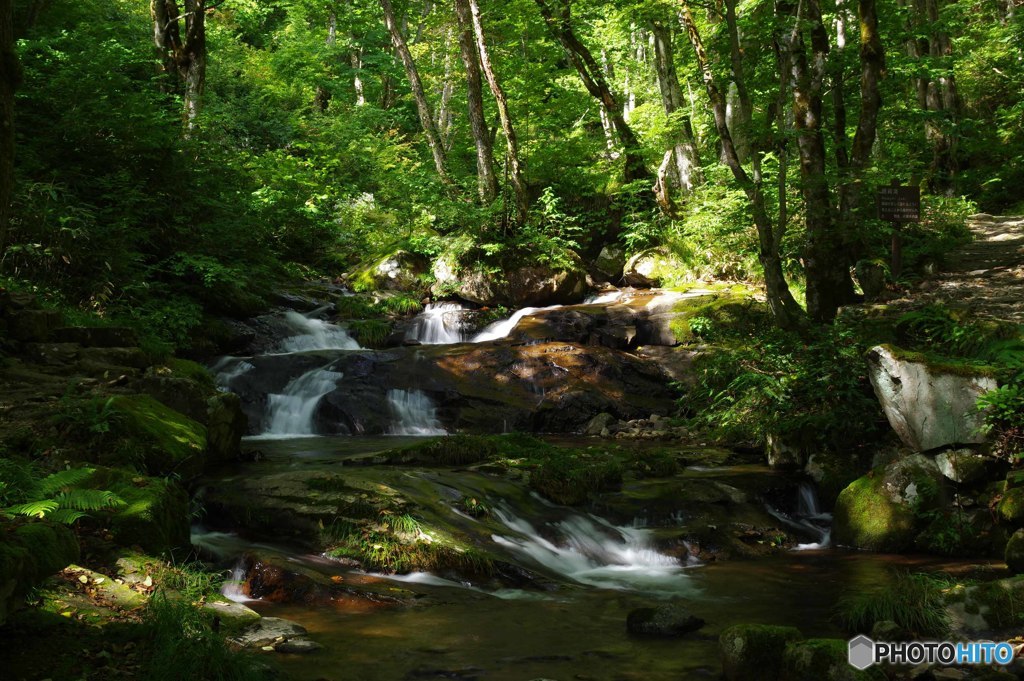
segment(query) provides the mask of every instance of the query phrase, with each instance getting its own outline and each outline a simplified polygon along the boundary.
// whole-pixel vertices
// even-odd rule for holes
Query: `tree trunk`
[[[745,171],[734,146],[728,124],[725,98],[715,82],[713,71],[691,11],[686,0],[681,0],[681,18],[693,47],[709,99],[725,160],[736,181],[748,197],[759,239],[759,259],[764,272],[767,301],[775,322],[781,329],[800,329],[804,323],[804,315],[792,295],[786,282],[779,255],[779,246],[785,227],[785,220],[780,220],[777,228],[769,217],[760,181],[754,181]]]
[[[664,208],[671,207],[672,201],[668,190],[673,189],[688,194],[696,185],[704,183],[700,159],[689,116],[685,114],[686,102],[679,82],[675,64],[671,32],[665,24],[655,21],[651,25],[654,48],[654,62],[664,109],[669,119],[672,148],[666,154],[659,170],[655,192],[659,203]]]
[[[829,322],[834,319],[839,307],[854,300],[853,285],[841,234],[833,214],[830,191],[826,174],[826,156],[822,120],[822,90],[828,62],[829,42],[817,0],[803,0],[789,40],[794,87],[793,110],[800,159],[801,181],[807,239],[804,256],[807,310],[813,321]],[[811,58],[808,62],[803,32],[804,26],[810,29]]]
[[[485,205],[492,203],[497,196],[498,186],[494,166],[492,139],[485,119],[482,88],[482,80],[479,63],[480,59],[474,34],[472,12],[468,0],[454,0],[459,30],[458,40],[462,59],[466,73],[468,110],[471,130],[476,148],[478,184],[478,192],[481,200]]]
[[[927,91],[928,109],[935,113],[935,118],[929,121],[929,135],[933,143],[933,156],[930,183],[932,191],[950,196],[954,195],[959,168],[958,157],[958,140],[955,132],[959,109],[959,101],[954,73],[950,63],[948,68],[930,82]],[[930,25],[929,54],[933,61],[952,61],[952,42],[946,32],[937,27],[939,20],[939,0],[925,0],[926,18]]]
[[[475,37],[482,67],[498,109],[499,117],[506,140],[507,147],[509,179],[514,189],[518,219],[521,224],[526,220],[530,204],[528,192],[523,175],[517,136],[513,125],[506,95],[498,80],[490,59],[483,29],[481,14],[477,0],[469,0]]]
[[[206,46],[205,15],[206,11],[205,0],[184,0],[184,12],[180,11],[176,0],[151,0],[150,6],[154,27],[153,40],[165,71],[170,77],[175,89],[182,93],[184,105],[183,118],[186,129],[190,131],[195,128],[202,103],[202,97],[205,87],[207,57]],[[184,18],[184,34],[180,23]]]
[[[753,106],[747,89],[742,60],[742,49],[736,14],[736,0],[725,0],[724,4],[726,24],[730,39],[730,63],[732,78],[727,101],[730,105],[727,110],[730,114],[730,124],[737,153],[741,162],[746,162],[751,154],[750,138]]]
[[[442,147],[446,154],[451,150],[452,140],[452,134],[454,126],[454,118],[451,108],[451,100],[454,93],[454,59],[453,54],[449,47],[452,36],[451,30],[446,34],[444,56],[444,70],[435,122],[439,135]]]
[[[8,244],[14,185],[14,93],[20,79],[20,69],[15,49],[13,23],[13,0],[0,0],[0,262],[1,264]]]
[[[446,168],[446,158],[440,137],[435,126],[431,109],[421,80],[414,61],[398,25],[392,4],[389,0],[380,0],[386,26],[393,44],[406,72],[417,106],[418,114],[426,137],[431,150],[436,170],[442,181],[447,183],[449,179]]]
[[[535,0],[545,22],[549,29],[562,46],[581,78],[587,91],[600,102],[607,114],[620,141],[624,148],[625,164],[625,178],[627,182],[649,179],[651,175],[644,162],[639,142],[623,116],[623,109],[608,85],[600,67],[588,49],[577,37],[571,26],[570,6],[568,0],[554,0],[560,4],[557,18],[547,0]]]

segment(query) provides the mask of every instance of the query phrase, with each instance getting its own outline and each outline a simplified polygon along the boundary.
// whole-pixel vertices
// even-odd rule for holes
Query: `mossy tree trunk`
[[[458,40],[462,59],[466,74],[468,110],[471,130],[476,150],[477,175],[479,196],[482,203],[489,204],[497,197],[498,189],[494,166],[492,138],[486,122],[484,111],[480,62],[473,24],[472,13],[468,0],[454,0],[459,33]]]

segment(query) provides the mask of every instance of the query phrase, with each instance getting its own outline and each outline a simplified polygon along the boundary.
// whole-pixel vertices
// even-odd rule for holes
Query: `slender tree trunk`
[[[442,146],[446,154],[450,151],[452,143],[452,134],[454,126],[454,117],[451,107],[451,102],[454,92],[454,58],[453,53],[449,46],[451,42],[452,34],[450,29],[446,35],[444,55],[444,73],[441,85],[438,110],[437,109],[435,124],[438,130]]]
[[[659,170],[655,191],[659,204],[665,209],[671,210],[672,201],[669,189],[673,189],[688,193],[697,185],[703,182],[701,163],[689,115],[685,115],[686,103],[678,78],[670,29],[663,23],[655,21],[651,23],[655,67],[664,109],[670,121],[672,147],[666,154]]]
[[[732,78],[729,94],[730,125],[733,135],[734,143],[741,162],[745,162],[749,159],[751,151],[750,139],[753,105],[747,89],[742,60],[742,48],[736,13],[736,0],[724,0],[726,25],[730,39],[730,63]]]
[[[955,129],[959,111],[959,99],[951,62],[952,58],[952,42],[948,34],[938,26],[940,15],[939,0],[925,0],[926,19],[931,27],[929,53],[934,63],[944,61],[949,64],[929,84],[927,91],[928,110],[935,112],[935,119],[931,120],[929,133],[933,143],[933,156],[930,182],[933,192],[954,195],[959,170],[958,155],[958,141]]]
[[[151,0],[150,6],[154,27],[153,40],[165,70],[182,95],[184,104],[183,116],[186,129],[190,131],[195,128],[201,108],[203,95],[205,88],[207,57],[205,24],[206,0],[184,0],[183,11],[179,10],[176,0]],[[184,32],[181,24],[184,19]]]
[[[495,173],[492,140],[485,118],[482,88],[482,82],[477,45],[474,34],[472,12],[468,0],[454,0],[459,30],[458,38],[462,59],[466,73],[468,110],[471,130],[476,148],[478,185],[478,191],[481,201],[485,204],[490,204],[497,197],[498,189],[497,179]]]
[[[508,174],[515,194],[517,214],[520,223],[524,222],[528,214],[530,204],[528,191],[523,176],[517,136],[513,124],[506,95],[493,68],[486,43],[481,14],[477,0],[469,0],[478,52],[483,70],[496,103],[502,128],[506,139],[508,159]]]
[[[13,23],[13,0],[0,0],[0,263],[2,263],[9,239],[14,185],[14,93],[20,79],[20,69],[15,49]]]
[[[623,116],[623,110],[618,100],[612,92],[598,64],[587,47],[579,40],[572,28],[569,3],[565,0],[555,0],[558,4],[558,15],[556,16],[548,0],[535,0],[549,29],[562,46],[581,78],[587,91],[602,104],[624,148],[625,164],[625,178],[627,182],[649,179],[651,175],[644,162],[639,142]]]
[[[419,117],[432,154],[436,170],[442,181],[447,183],[449,179],[446,167],[446,155],[439,135],[434,123],[433,114],[417,69],[396,19],[393,7],[390,0],[380,0],[385,22],[393,44],[406,72],[417,106]]]
[[[318,110],[323,114],[327,111],[331,97],[331,93],[324,83],[317,86],[314,103]],[[337,27],[337,17],[335,11],[329,13],[327,28],[327,36],[325,40],[325,44],[327,48],[332,48],[336,45]]]
[[[747,174],[737,154],[727,122],[726,100],[715,81],[713,70],[691,11],[686,0],[681,0],[681,19],[693,47],[710,102],[724,157],[736,181],[746,194],[751,205],[753,216],[759,239],[759,259],[764,272],[767,302],[777,325],[785,329],[800,329],[804,323],[804,315],[792,295],[786,282],[779,254],[779,246],[786,223],[781,220],[776,228],[768,213],[762,185]]]

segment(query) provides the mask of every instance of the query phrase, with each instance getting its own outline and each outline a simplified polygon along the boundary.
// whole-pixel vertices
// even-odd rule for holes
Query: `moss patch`
[[[802,635],[796,628],[753,624],[742,624],[730,627],[721,634],[719,641],[723,667],[723,677],[728,681],[748,681],[752,679],[771,681],[778,679],[782,668],[784,651],[787,644],[802,639]]]
[[[836,505],[834,517],[834,538],[837,543],[869,550],[899,552],[912,546],[916,535],[915,516],[908,507],[893,502],[883,491],[883,476],[881,470],[877,470],[856,480],[840,493]]]
[[[785,647],[782,676],[787,681],[885,681],[885,674],[877,668],[870,668],[864,671],[859,671],[851,667],[848,661],[848,642],[836,639],[810,639],[790,643]]]
[[[0,624],[4,623],[13,604],[31,588],[45,578],[78,559],[79,555],[79,545],[74,535],[68,528],[41,522],[32,522],[18,526],[0,525]]]
[[[1004,494],[997,507],[997,511],[1002,519],[1015,526],[1019,526],[1024,525],[1024,487],[1015,487],[1007,490]]]
[[[188,480],[201,474],[205,463],[206,441],[206,429],[198,423],[147,395],[133,395],[113,397],[112,407],[124,417],[118,419],[118,434],[128,441],[120,443],[120,448],[127,449],[128,457],[141,459],[147,472],[154,475],[177,474]]]
[[[138,546],[149,552],[159,554],[178,547],[187,546],[189,542],[189,518],[187,494],[181,486],[171,480],[134,476],[124,471],[113,469],[99,469],[90,482],[96,488],[112,491],[126,502],[126,506],[99,515],[106,520],[116,542],[123,546]]]

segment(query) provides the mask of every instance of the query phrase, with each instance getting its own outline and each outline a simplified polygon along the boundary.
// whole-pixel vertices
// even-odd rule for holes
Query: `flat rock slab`
[[[306,653],[314,651],[322,647],[306,637],[307,630],[296,622],[274,617],[262,617],[255,623],[231,640],[242,647],[260,649],[272,649],[277,652],[288,653]]]

